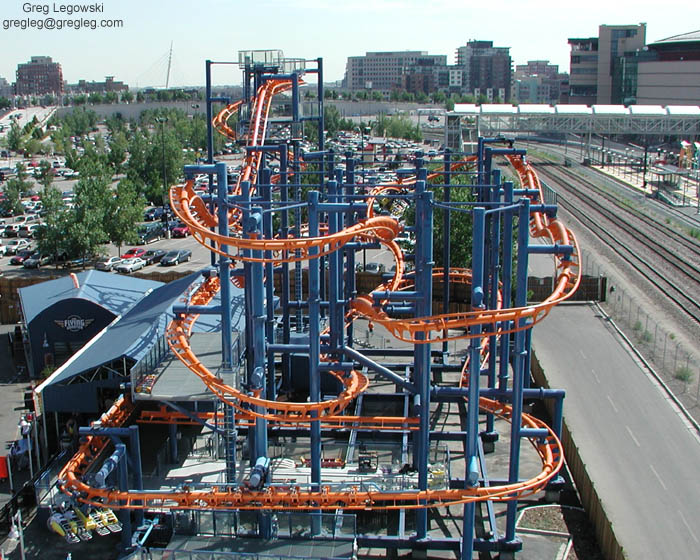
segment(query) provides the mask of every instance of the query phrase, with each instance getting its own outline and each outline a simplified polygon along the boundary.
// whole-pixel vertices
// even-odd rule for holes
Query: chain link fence
[[[665,329],[646,308],[642,306],[623,288],[618,285],[610,285],[605,302],[601,304],[603,308],[610,316],[673,392],[676,396],[698,421],[700,416],[700,358],[693,350],[686,347],[678,340],[676,334]],[[606,274],[599,265],[590,259],[584,259],[584,270],[586,274],[600,276]]]

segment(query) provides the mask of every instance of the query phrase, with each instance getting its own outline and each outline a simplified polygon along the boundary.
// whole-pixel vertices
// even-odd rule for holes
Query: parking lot
[[[147,250],[152,249],[161,249],[167,252],[176,249],[188,249],[192,251],[191,261],[173,266],[160,266],[155,264],[144,267],[143,272],[166,272],[174,270],[197,270],[211,264],[210,253],[207,249],[203,247],[190,236],[185,238],[164,239],[143,245],[133,245],[133,247],[139,247]],[[0,260],[0,270],[3,276],[9,277],[18,276],[46,275],[57,270],[57,264],[44,265],[38,269],[27,269],[20,265],[10,265],[11,256],[2,256]],[[124,246],[120,250],[112,244],[104,245],[104,254],[110,256],[118,256],[126,252],[132,245]],[[11,238],[2,238],[2,243],[6,245]],[[63,263],[58,263],[58,270],[64,270]],[[81,267],[71,268],[71,271],[82,271]]]

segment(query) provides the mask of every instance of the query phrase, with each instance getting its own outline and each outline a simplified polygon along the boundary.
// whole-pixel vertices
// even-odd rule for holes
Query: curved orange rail
[[[538,492],[563,466],[560,441],[548,426],[534,417],[522,414],[523,427],[548,429],[549,434],[543,441],[531,442],[543,463],[542,471],[536,476],[526,481],[501,486],[415,491],[386,492],[363,489],[360,485],[353,484],[345,491],[332,491],[329,486],[322,486],[321,491],[312,491],[297,485],[273,485],[260,492],[237,486],[214,486],[205,490],[185,488],[175,491],[122,491],[92,487],[81,480],[108,444],[108,438],[100,436],[87,436],[76,453],[59,473],[59,480],[63,491],[72,495],[81,502],[101,507],[136,509],[239,509],[245,510],[266,509],[281,510],[294,508],[302,510],[325,509],[412,509],[452,505],[469,502],[490,500],[501,501],[524,498]],[[122,397],[101,419],[101,425],[106,427],[121,426],[133,412],[133,405]],[[511,410],[508,405],[481,397],[479,408],[510,421]]]
[[[259,492],[237,486],[215,486],[204,490],[185,488],[174,492],[156,491],[132,492],[93,488],[81,480],[110,442],[102,436],[86,436],[78,451],[59,474],[62,489],[83,503],[127,509],[163,508],[174,509],[369,509],[424,508],[487,500],[503,501],[523,498],[537,492],[561,469],[563,458],[559,439],[545,423],[529,415],[522,414],[522,426],[547,429],[548,437],[531,441],[542,462],[541,473],[529,480],[503,486],[392,492],[367,490],[357,484],[338,492],[325,485],[318,492],[295,485],[272,485]],[[417,418],[361,418],[339,415],[368,384],[367,378],[358,372],[332,373],[343,383],[343,391],[335,400],[313,403],[286,403],[266,400],[226,385],[202,365],[190,348],[189,337],[197,315],[187,315],[171,322],[167,331],[168,341],[177,357],[203,381],[224,403],[237,409],[245,423],[261,416],[283,424],[307,423],[315,420],[327,425],[357,426],[386,429],[416,429]],[[342,232],[328,236],[269,240],[221,236],[208,230],[216,225],[216,220],[193,190],[192,182],[171,189],[171,203],[177,215],[191,227],[200,242],[214,241],[216,253],[226,244],[240,251],[234,257],[243,260],[266,262],[241,255],[242,250],[274,251],[276,262],[315,258],[339,249],[353,237],[378,239],[392,252],[397,263],[395,276],[379,288],[388,290],[408,289],[410,278],[403,279],[403,254],[394,239],[400,230],[398,222],[391,218],[371,216]],[[547,236],[555,243],[575,246],[573,258],[558,258],[559,276],[553,294],[541,304],[518,309],[497,309],[401,321],[388,318],[373,307],[371,297],[361,296],[353,302],[351,316],[359,314],[382,324],[398,338],[416,343],[436,342],[436,332],[476,325],[491,326],[493,330],[478,336],[510,332],[497,329],[497,322],[530,318],[528,327],[545,316],[551,307],[572,294],[579,282],[578,249],[574,236],[560,223],[534,213],[529,226],[534,237]],[[253,122],[248,137],[249,146],[263,145],[272,95],[292,86],[287,80],[276,80],[262,85],[255,100]],[[134,410],[130,400],[119,399],[101,419],[102,426],[119,426],[125,424]],[[204,305],[211,300],[220,286],[218,278],[204,281],[190,299],[191,304]],[[510,421],[512,410],[509,405],[481,397],[479,403],[481,409]],[[522,159],[510,158],[525,187],[539,188],[537,177]],[[260,154],[249,152],[236,189],[239,193],[241,182],[255,180]],[[226,123],[236,104],[230,104],[214,119],[218,130],[230,137],[234,133]],[[449,276],[452,281],[470,282],[469,271],[454,269]],[[419,332],[431,334],[427,340],[417,340],[414,335]],[[289,256],[295,251],[302,253],[299,257]],[[263,414],[249,407],[265,409]],[[308,254],[313,247],[317,254]]]

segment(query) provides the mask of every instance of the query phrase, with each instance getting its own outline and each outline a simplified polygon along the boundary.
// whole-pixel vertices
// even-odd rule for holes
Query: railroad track
[[[540,175],[549,176],[568,196],[558,196],[558,203],[591,231],[595,236],[670,300],[685,315],[700,325],[700,264],[700,243],[663,223],[632,208],[626,203],[593,183],[567,170],[549,167],[540,171]]]

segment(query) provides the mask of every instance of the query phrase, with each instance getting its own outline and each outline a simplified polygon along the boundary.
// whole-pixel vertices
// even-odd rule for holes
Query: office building
[[[509,52],[509,47],[494,47],[492,41],[469,41],[466,45],[458,48],[456,54],[456,66],[462,69],[462,93],[471,94],[477,97],[484,95],[490,101],[500,99],[503,103],[511,99],[512,62]]]
[[[700,30],[670,37],[651,44],[637,57],[636,72],[634,66],[628,67],[626,75],[636,77],[636,88],[635,103],[640,104],[686,105],[698,105],[700,98]]]
[[[76,84],[68,84],[66,87],[66,91],[74,93],[102,93],[128,91],[129,87],[123,82],[114,80],[114,76],[106,76],[105,81],[104,82],[100,82],[81,80]]]
[[[45,56],[33,56],[28,63],[19,64],[17,69],[16,76],[15,93],[18,95],[27,95],[58,94],[63,93],[64,88],[62,70],[60,64],[52,61],[51,57]]]
[[[619,72],[625,56],[645,47],[646,23],[635,25],[600,25],[598,37],[582,38],[570,38],[568,42],[571,47],[570,58],[570,91],[568,101],[570,103],[586,105],[620,103],[622,94],[620,90],[613,87],[613,76]]]
[[[392,51],[390,52],[368,52],[363,56],[348,57],[344,82],[344,87],[351,90],[374,90],[384,92],[390,92],[396,89],[406,89],[407,86],[425,91],[426,87],[431,92],[437,83],[435,74],[439,68],[446,66],[446,55],[429,55],[424,51]],[[406,78],[413,74],[414,78]]]
[[[568,74],[560,73],[558,65],[550,64],[548,60],[535,60],[523,65],[516,66],[514,86],[514,98],[521,103],[555,104],[560,102],[561,95],[568,85]]]

